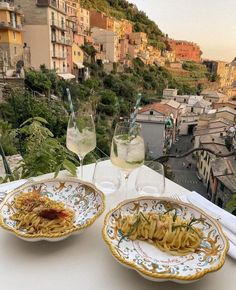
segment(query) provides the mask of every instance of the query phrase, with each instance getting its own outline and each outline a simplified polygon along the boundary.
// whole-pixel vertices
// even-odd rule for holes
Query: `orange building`
[[[196,43],[179,40],[168,39],[167,44],[171,50],[175,52],[176,60],[181,61],[189,61],[200,62],[201,60],[201,55],[202,53],[199,46]]]
[[[128,53],[131,57],[132,58],[140,57],[142,58],[146,58],[146,54],[147,46],[148,41],[146,33],[140,32],[135,32],[128,35],[129,40],[129,44]],[[145,57],[144,55],[145,53]]]
[[[132,33],[133,31],[133,24],[127,20],[125,19],[123,19],[120,21],[121,25],[120,37],[123,38]]]
[[[96,10],[91,10],[90,13],[90,24],[91,28],[94,27],[103,28],[101,29],[109,30],[114,32],[114,19],[101,12],[95,11]]]

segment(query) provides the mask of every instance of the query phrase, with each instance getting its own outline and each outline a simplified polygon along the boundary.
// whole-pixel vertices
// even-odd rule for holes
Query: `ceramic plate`
[[[223,266],[227,252],[229,247],[227,239],[223,233],[221,227],[216,220],[210,217],[200,209],[192,205],[166,198],[150,197],[142,197],[132,200],[127,200],[119,204],[116,208],[111,210],[106,216],[103,229],[103,238],[108,245],[114,257],[125,266],[133,269],[146,278],[155,281],[164,281],[171,280],[175,282],[182,283],[192,282],[197,280],[206,274],[218,270]],[[160,250],[147,242],[138,240],[132,241],[127,238],[121,240],[122,234],[116,227],[116,221],[126,215],[149,212],[164,213],[167,209],[175,207],[177,211],[177,214],[183,218],[189,220],[193,217],[198,218],[205,218],[205,224],[200,223],[197,225],[204,233],[204,238],[198,251],[194,253],[183,256],[175,256]]]
[[[80,232],[92,224],[103,212],[105,207],[104,204],[104,196],[102,192],[97,189],[91,184],[72,178],[68,178],[66,179],[50,179],[38,182],[28,183],[7,194],[0,206],[0,225],[5,229],[15,234],[22,239],[29,241],[37,241],[41,240],[54,241],[58,241],[66,238],[72,234]],[[38,189],[40,190],[40,194],[48,196],[52,200],[63,202],[65,206],[72,209],[75,213],[74,228],[62,233],[50,234],[28,234],[27,231],[16,229],[16,222],[11,219],[11,215],[14,213],[14,209],[10,206],[14,201],[15,196],[23,192],[31,192]]]

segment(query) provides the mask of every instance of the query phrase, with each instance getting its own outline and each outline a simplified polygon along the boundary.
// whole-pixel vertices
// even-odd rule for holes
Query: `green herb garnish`
[[[118,248],[122,240],[128,237],[135,231],[138,226],[141,220],[139,215],[137,219],[135,222],[131,227],[128,233],[127,234],[122,236],[118,243]]]

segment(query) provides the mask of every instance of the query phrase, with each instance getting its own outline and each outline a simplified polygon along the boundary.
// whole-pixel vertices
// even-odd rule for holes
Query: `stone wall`
[[[6,157],[9,165],[12,171],[18,166],[19,166],[19,163],[23,160],[21,155],[17,154],[17,155],[8,156]],[[5,171],[1,155],[0,158],[0,177],[4,177],[5,175]]]

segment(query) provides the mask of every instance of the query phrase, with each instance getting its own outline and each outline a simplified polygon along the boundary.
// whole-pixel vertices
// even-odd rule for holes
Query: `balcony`
[[[64,54],[65,55],[58,53],[57,54],[53,54],[52,57],[54,59],[65,60],[66,59],[66,55]]]
[[[15,12],[17,14],[23,15],[23,11],[21,7],[20,6],[16,6],[16,8],[13,3],[1,2],[0,3],[0,10],[5,10],[6,12],[6,10],[11,12]]]
[[[66,23],[58,20],[52,19],[50,20],[51,24],[51,27],[58,29],[62,31],[66,31]]]
[[[10,22],[1,21],[0,24],[0,31],[1,29],[4,30],[9,29],[17,31],[22,31],[23,29],[22,25],[17,24]]]
[[[53,36],[51,38],[51,42],[59,44],[68,46],[72,46],[72,40],[70,38],[64,37],[60,38]]]

